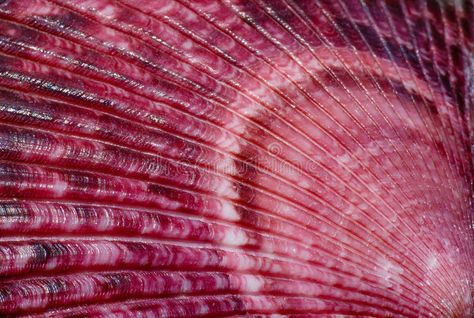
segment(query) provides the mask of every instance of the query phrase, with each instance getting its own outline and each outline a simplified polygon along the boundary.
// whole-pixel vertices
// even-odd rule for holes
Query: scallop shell
[[[474,252],[472,134],[474,19],[473,1],[403,0],[143,0],[1,0],[0,9],[0,317],[472,317],[474,313]]]

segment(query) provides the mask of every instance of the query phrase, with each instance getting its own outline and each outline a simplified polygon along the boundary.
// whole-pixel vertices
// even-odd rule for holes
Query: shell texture
[[[474,317],[474,252],[472,136],[474,17],[473,0],[142,0],[0,0],[0,317]]]

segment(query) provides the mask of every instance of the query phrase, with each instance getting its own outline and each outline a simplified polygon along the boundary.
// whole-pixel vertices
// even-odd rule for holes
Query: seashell
[[[474,14],[473,1],[403,0],[159,0],[2,0],[0,8],[0,317],[474,317],[474,236],[472,144]]]

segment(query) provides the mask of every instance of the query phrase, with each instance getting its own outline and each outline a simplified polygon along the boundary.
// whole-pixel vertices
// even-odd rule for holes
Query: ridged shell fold
[[[0,317],[470,317],[474,316],[473,99],[474,3],[470,0],[314,0],[156,0],[0,0]]]

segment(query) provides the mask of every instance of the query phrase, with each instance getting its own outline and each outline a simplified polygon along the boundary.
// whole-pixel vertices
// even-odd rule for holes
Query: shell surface
[[[474,313],[474,246],[472,190],[473,23],[473,1],[403,0],[156,0],[0,0],[0,317],[472,317]]]

